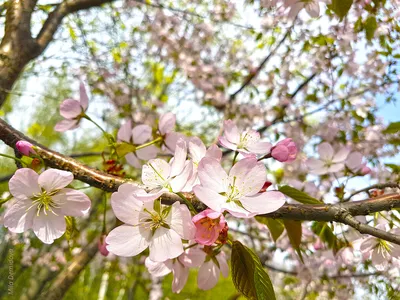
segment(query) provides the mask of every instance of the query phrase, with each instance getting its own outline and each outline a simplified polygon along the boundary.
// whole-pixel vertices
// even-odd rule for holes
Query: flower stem
[[[267,154],[263,156],[258,159],[256,160],[258,161],[262,161],[260,160],[271,158],[272,157],[270,152],[269,154]]]
[[[179,193],[176,193],[185,203],[189,208],[190,210],[194,215],[197,214],[197,210],[194,207],[192,203],[188,200],[187,199],[181,192],[177,192]]]
[[[135,150],[137,150],[147,147],[156,143],[162,140],[162,137],[159,137],[157,138],[152,141],[142,144],[138,146],[137,145]]]
[[[26,165],[24,166],[28,166],[28,164],[22,160],[16,157],[0,153],[0,156],[12,159],[18,162],[21,162],[19,163]]]
[[[233,159],[232,166],[233,167],[236,161],[237,157],[239,153],[240,152],[236,151],[235,152]]]

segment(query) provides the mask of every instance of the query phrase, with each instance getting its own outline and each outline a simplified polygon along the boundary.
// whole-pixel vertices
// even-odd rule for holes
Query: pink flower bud
[[[296,145],[291,138],[287,138],[277,143],[272,149],[271,156],[277,160],[281,162],[291,162],[295,160],[298,152]]]
[[[26,141],[19,141],[16,143],[16,147],[18,151],[22,154],[26,156],[29,156],[32,152],[32,154],[36,154],[36,153],[33,148],[33,145],[30,143]]]
[[[107,245],[107,243],[105,241],[106,235],[102,235],[98,241],[98,249],[101,254],[101,255],[106,256],[108,256],[109,252],[106,247]]]
[[[216,242],[222,229],[226,228],[225,227],[226,223],[224,216],[220,213],[214,211],[210,209],[206,209],[192,218],[192,220],[196,227],[196,231],[195,238],[196,242],[203,245],[211,245]]]
[[[365,166],[361,169],[361,174],[363,175],[367,175],[367,174],[371,173],[371,169],[369,167]]]

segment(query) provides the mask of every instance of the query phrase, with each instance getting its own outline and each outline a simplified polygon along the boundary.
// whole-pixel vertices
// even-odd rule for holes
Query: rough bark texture
[[[87,9],[114,1],[112,0],[65,0],[60,4],[55,6],[54,10],[48,15],[48,17],[36,38],[32,37],[31,30],[31,19],[32,13],[37,3],[37,0],[8,0],[4,5],[6,12],[5,33],[0,44],[0,107],[3,105],[14,85],[25,68],[31,61],[41,55],[54,38],[54,35],[62,23],[63,18],[67,15],[78,11]]]

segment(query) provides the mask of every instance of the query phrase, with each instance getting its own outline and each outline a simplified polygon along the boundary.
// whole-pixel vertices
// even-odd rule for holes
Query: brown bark
[[[55,6],[54,10],[50,13],[41,30],[37,37],[33,38],[31,34],[31,19],[32,13],[37,3],[37,0],[9,0],[4,4],[6,11],[5,33],[0,44],[0,107],[3,105],[14,85],[25,68],[30,62],[42,54],[47,47],[52,41],[56,32],[62,23],[63,18],[69,14],[79,11],[102,5],[113,1],[114,0],[65,0],[60,4]]]

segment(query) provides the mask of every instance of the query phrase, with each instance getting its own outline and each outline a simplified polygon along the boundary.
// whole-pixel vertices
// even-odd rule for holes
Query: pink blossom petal
[[[78,117],[82,112],[82,108],[80,102],[77,101],[72,99],[67,99],[63,101],[60,106],[60,115],[67,119],[73,119]]]
[[[184,267],[179,261],[175,261],[177,262],[174,262],[172,271],[173,273],[172,292],[175,293],[180,293],[183,288],[186,284],[189,274],[189,268]]]
[[[320,170],[320,169],[324,168],[324,162],[320,160],[313,158],[309,158],[306,162],[306,166],[312,171],[316,170]]]
[[[227,187],[228,183],[228,177],[226,173],[222,167],[220,162],[212,158],[206,158],[202,159],[198,167],[198,176],[202,185],[214,191],[219,193],[224,192]]]
[[[180,174],[183,170],[184,169],[187,156],[187,148],[186,143],[183,139],[179,139],[177,143],[173,160],[171,164],[171,169],[170,176],[172,177]]]
[[[226,138],[230,143],[238,144],[240,141],[240,135],[237,127],[233,121],[231,120],[227,120],[225,121],[224,122],[224,135]]]
[[[79,124],[79,121],[75,120],[65,119],[59,122],[55,125],[54,130],[58,132],[63,132],[77,128]]]
[[[278,209],[284,205],[286,200],[285,196],[281,192],[275,191],[268,191],[266,192],[257,194],[253,196],[249,197],[245,197],[239,198],[242,204],[245,209],[251,212],[254,212],[258,214],[264,214],[276,211]]]
[[[229,173],[229,178],[231,182],[238,190],[241,194],[249,196],[257,194],[263,186],[267,179],[267,175],[265,167],[261,162],[257,162],[257,158],[252,157],[241,160],[235,164],[232,168]]]
[[[224,252],[220,252],[216,257],[219,264],[220,270],[222,274],[225,278],[229,276],[229,267],[227,261],[226,256]]]
[[[66,230],[66,225],[65,221],[64,216],[55,215],[51,212],[47,212],[47,215],[42,212],[38,215],[40,216],[35,216],[33,220],[32,228],[37,237],[45,244],[53,244],[54,240],[62,236]]]
[[[136,154],[138,158],[142,160],[147,160],[154,159],[157,155],[159,149],[155,146],[154,145],[150,145],[150,146],[137,150],[136,149]]]
[[[223,211],[225,210],[235,217],[240,218],[249,218],[253,217],[257,215],[258,214],[254,212],[250,212],[244,208],[240,206],[236,203],[232,201],[230,202],[228,202],[221,205],[221,210]]]
[[[197,284],[198,282],[198,287],[203,290],[208,290],[214,287],[218,282],[220,275],[220,271],[215,263],[211,260],[209,260],[202,265],[199,270]]]
[[[135,256],[145,250],[149,246],[149,242],[151,238],[151,230],[147,229],[142,226],[121,225],[111,231],[108,235],[106,239],[107,246],[107,250],[112,253],[119,256],[128,257]]]
[[[185,186],[187,183],[193,172],[193,163],[190,161],[188,161],[181,174],[180,174],[170,181],[170,185],[172,189],[172,191],[176,193],[182,191],[182,190]]]
[[[4,219],[4,226],[8,228],[11,232],[20,233],[32,228],[33,223],[33,219],[36,214],[36,206],[29,209],[33,203],[29,198],[29,200],[15,199],[15,201],[9,209],[5,212]]]
[[[184,252],[181,238],[174,230],[168,229],[164,227],[159,227],[155,232],[152,238],[149,246],[150,254],[149,256],[152,261],[159,262],[178,257],[178,256]]]
[[[140,161],[137,156],[133,153],[129,153],[125,155],[125,158],[128,164],[136,168],[141,168],[142,166],[141,162]]]
[[[131,120],[128,120],[122,125],[118,131],[117,136],[118,141],[124,141],[129,143],[131,140],[132,133],[132,129]]]
[[[58,190],[63,188],[70,184],[73,181],[74,177],[72,173],[71,172],[55,169],[49,169],[40,174],[38,180],[39,185],[43,188],[48,192]]]
[[[86,111],[88,107],[88,102],[89,102],[87,93],[84,85],[82,81],[81,80],[79,89],[80,93],[80,104],[84,111]]]
[[[272,144],[268,142],[255,142],[257,143],[249,144],[246,148],[247,150],[255,154],[260,155],[264,155],[270,153],[271,147],[272,149]]]
[[[143,166],[142,171],[142,183],[151,188],[156,188],[164,185],[165,181],[170,177],[171,168],[169,164],[165,161],[161,159],[154,159],[149,161],[146,165]]]
[[[215,211],[220,212],[222,212],[221,207],[222,204],[226,202],[226,198],[215,191],[211,189],[198,185],[193,188],[193,190],[197,198],[206,205]]]
[[[320,159],[324,161],[330,161],[332,160],[334,155],[334,151],[332,147],[329,143],[325,142],[319,145],[317,149],[320,156]]]
[[[332,160],[334,163],[343,162],[345,161],[349,154],[351,150],[346,147],[342,147],[334,156]]]
[[[230,142],[223,136],[222,136],[218,138],[219,144],[224,147],[228,149],[230,149],[236,151],[237,149],[237,145]]]
[[[206,155],[206,148],[203,142],[197,137],[192,137],[189,141],[189,152],[192,160],[197,164],[199,163],[202,158]]]
[[[289,150],[286,146],[282,145],[277,145],[272,151],[271,153],[272,157],[281,162],[285,162],[288,160],[289,156]]]
[[[59,209],[61,213],[65,216],[72,216],[77,217],[84,216],[89,210],[91,205],[91,201],[87,195],[80,191],[68,188],[64,188],[59,191],[56,195],[52,196],[53,201],[60,207]]]
[[[315,2],[311,2],[306,5],[305,8],[307,12],[311,17],[316,18],[318,17],[320,13],[320,9],[319,4],[316,0]]]
[[[332,165],[328,168],[327,173],[331,173],[338,172],[344,168],[344,163],[337,163]]]
[[[181,139],[185,140],[186,138],[186,136],[181,133],[171,132],[166,134],[165,141],[164,141],[166,148],[167,152],[174,154],[178,140]]]
[[[202,263],[203,263],[206,257],[206,254],[202,249],[198,248],[193,248],[193,247],[188,249],[180,256],[179,257],[179,261],[186,266],[191,268],[200,267]]]
[[[196,229],[191,219],[191,214],[187,206],[182,204],[182,205],[177,201],[172,205],[170,215],[171,219],[170,220],[170,228],[180,235],[181,239],[190,240],[194,239]]]
[[[139,191],[135,193],[135,198],[146,203],[149,202],[153,201],[160,197],[163,194],[169,191],[167,190],[169,189],[163,188],[155,192],[153,191],[149,193],[143,190],[139,190]]]
[[[145,260],[145,265],[148,270],[150,274],[156,277],[162,277],[172,272],[172,261],[168,260],[164,262],[156,262],[152,261],[148,256]]]
[[[36,194],[40,194],[41,192],[40,185],[39,187],[38,180],[39,176],[36,172],[31,169],[27,168],[21,168],[23,169],[18,169],[12,177],[9,182],[9,188],[10,192],[15,198],[19,199],[24,200],[31,197]]]
[[[207,149],[205,157],[208,157],[213,158],[219,161],[222,159],[222,152],[220,148],[215,144],[213,144]]]
[[[151,139],[152,135],[152,129],[150,126],[143,124],[135,126],[132,130],[132,135],[133,143],[137,145],[138,145],[142,144]]]
[[[176,121],[176,116],[172,113],[169,112],[169,113],[164,114],[160,117],[159,121],[159,125],[158,125],[161,135],[165,135],[165,134],[170,132],[174,129]]]
[[[131,225],[135,225],[139,224],[139,213],[142,209],[143,203],[136,198],[135,195],[140,189],[134,185],[127,183],[125,183],[118,187],[118,192],[114,192],[111,196],[111,204],[113,211],[117,218],[123,222]]]

